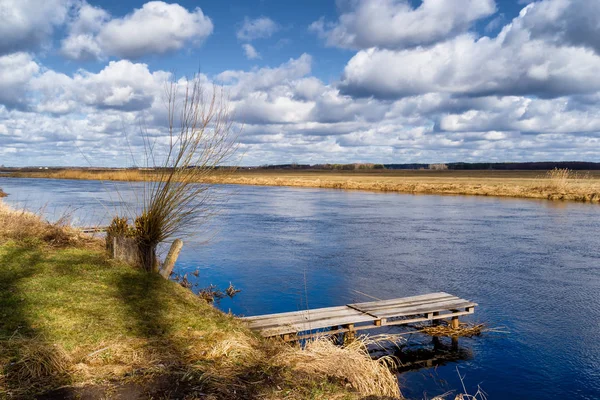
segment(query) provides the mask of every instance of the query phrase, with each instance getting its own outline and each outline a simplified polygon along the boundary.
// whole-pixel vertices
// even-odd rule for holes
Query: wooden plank
[[[418,312],[422,312],[420,310],[425,310],[438,311],[435,309],[451,309],[451,307],[455,307],[462,308],[472,306],[474,306],[474,303],[461,299],[455,299],[451,300],[422,304],[418,304],[407,306],[401,306],[392,308],[388,307],[380,309],[369,309],[368,312],[369,314],[379,316],[383,314],[399,312],[404,313],[409,313],[413,310],[419,310]]]
[[[468,307],[475,307],[474,303],[459,299],[459,300],[452,301],[441,303],[437,303],[420,307],[411,307],[385,310],[381,312],[370,312],[380,318],[385,318],[407,316],[419,314],[424,314],[430,312],[436,312],[446,311],[452,309],[465,309]]]
[[[248,322],[253,321],[273,319],[282,319],[288,317],[292,317],[303,316],[307,314],[318,313],[325,313],[332,312],[330,313],[340,312],[349,309],[345,306],[335,306],[337,307],[320,308],[318,309],[302,310],[290,312],[262,315],[243,317],[241,319]]]
[[[308,322],[318,320],[340,317],[357,317],[355,318],[365,317],[365,314],[344,306],[338,310],[329,310],[317,309],[280,317],[273,315],[265,319],[259,319],[245,320],[250,326],[255,328],[266,327],[274,325],[278,325]]]
[[[296,333],[300,332],[333,327],[335,326],[353,324],[373,321],[373,318],[369,316],[363,316],[359,318],[355,317],[331,318],[324,320],[319,320],[294,324],[290,324],[282,326],[274,326],[262,329],[261,332],[264,336],[274,336],[289,333]]]
[[[365,312],[370,312],[375,310],[379,310],[395,308],[402,307],[415,306],[454,300],[463,300],[455,296],[445,296],[443,297],[426,299],[408,302],[405,302],[400,299],[396,302],[387,301],[383,304],[379,302],[374,302],[359,304],[354,304],[348,305],[353,308]]]
[[[413,296],[401,298],[397,298],[386,300],[375,301],[349,304],[354,307],[362,308],[377,304],[377,305],[398,304],[402,302],[410,303],[415,302],[424,301],[432,299],[444,298],[445,297],[453,298],[457,297],[444,292],[438,292],[424,295]]]

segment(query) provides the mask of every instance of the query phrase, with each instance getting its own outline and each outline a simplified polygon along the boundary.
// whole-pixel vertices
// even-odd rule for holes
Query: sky
[[[143,148],[140,132],[150,132],[157,144],[164,144],[167,136],[165,83],[197,75],[208,88],[217,85],[227,93],[233,126],[239,134],[240,165],[343,163],[409,163],[559,161],[600,161],[600,0],[309,0],[297,1],[263,0],[212,1],[192,0],[157,1],[129,0],[0,0],[0,166],[139,166]]]

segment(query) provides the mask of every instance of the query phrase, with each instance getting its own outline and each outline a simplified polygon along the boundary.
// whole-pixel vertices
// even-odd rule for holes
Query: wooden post
[[[348,330],[348,331],[343,334],[343,339],[344,343],[349,342],[354,340],[355,338],[354,324],[348,324],[343,326],[345,327],[344,328]]]
[[[431,325],[435,326],[439,325],[440,321],[439,319],[434,319],[436,318],[435,317],[439,316],[440,313],[438,312],[433,312],[433,316],[434,318],[432,318]]]
[[[161,275],[167,280],[171,274],[175,264],[183,245],[183,242],[179,239],[175,239],[171,246],[171,247],[167,255],[161,271]]]
[[[453,316],[451,320],[451,328],[454,329],[458,329],[459,327],[459,320],[458,316]]]

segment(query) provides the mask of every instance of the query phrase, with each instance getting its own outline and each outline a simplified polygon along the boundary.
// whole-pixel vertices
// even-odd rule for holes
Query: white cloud
[[[111,110],[130,112],[149,110],[153,105],[155,100],[162,96],[165,83],[170,79],[171,75],[163,71],[150,72],[146,64],[134,63],[127,60],[111,61],[103,70],[95,74],[81,69],[72,77],[49,70],[32,80],[31,86],[38,94],[39,100],[36,105],[38,111],[59,114],[75,112],[90,112],[90,109]],[[86,111],[85,107],[91,108]]]
[[[257,39],[263,38],[267,38],[273,35],[279,28],[278,24],[271,19],[265,16],[254,19],[249,19],[247,16],[244,20],[242,27],[237,31],[237,35],[238,39],[246,41],[251,41]]]
[[[160,1],[151,1],[122,18],[111,18],[107,12],[99,8],[84,4],[78,9],[77,17],[71,22],[69,29],[69,36],[62,41],[62,51],[65,56],[76,60],[97,59],[106,56],[112,56],[133,59],[150,54],[162,54],[182,49],[187,46],[198,46],[213,32],[213,24],[209,17],[205,16],[200,8],[190,11],[177,4],[170,4]]]
[[[63,23],[73,0],[1,0],[0,5],[0,55],[23,51],[34,50],[48,42],[55,28]]]
[[[472,109],[460,114],[449,114],[442,117],[440,126],[444,131],[461,132],[486,132],[495,130],[508,131],[515,131],[525,133],[595,133],[600,132],[600,110],[593,110],[579,109],[577,103],[567,98],[559,98],[550,100],[538,99],[531,99],[523,97],[507,97],[500,99],[495,99],[496,106],[483,109]]]
[[[506,26],[496,38],[483,37],[478,38],[471,34],[465,34],[428,48],[420,48],[397,51],[373,48],[359,51],[346,65],[340,86],[344,92],[356,96],[374,96],[384,98],[395,98],[425,93],[447,93],[472,96],[499,95],[534,95],[544,97],[554,97],[572,94],[591,93],[600,90],[600,56],[585,47],[560,45],[531,37],[531,32],[522,27],[523,14],[512,23]]]
[[[531,38],[539,38],[559,44],[575,46],[583,46],[593,49],[600,55],[600,25],[597,20],[600,16],[600,2],[587,0],[544,0],[533,4],[531,4],[522,11],[521,16],[517,21],[520,28],[531,32]]]
[[[93,60],[103,58],[103,51],[96,38],[97,34],[110,19],[109,13],[98,7],[94,7],[86,3],[81,3],[76,10],[74,18],[69,22],[69,34],[62,42],[61,52],[68,58],[76,60]]]
[[[570,26],[583,16],[567,17],[575,11],[559,7],[568,0],[546,0],[531,4],[496,37],[478,37],[474,33],[452,32],[449,37],[427,46],[403,48],[372,48],[360,50],[347,64],[342,82],[326,83],[312,74],[313,57],[305,53],[279,65],[247,70],[227,70],[211,78],[201,76],[210,92],[213,81],[224,86],[231,100],[236,126],[245,124],[240,141],[245,164],[304,162],[435,162],[497,160],[573,159],[596,160],[600,155],[600,112],[599,59],[592,36],[577,43],[570,27],[562,26],[561,19]],[[157,141],[165,140],[164,83],[172,76],[167,72],[128,60],[111,61],[99,69],[66,73],[43,66],[42,58],[24,52],[0,56],[0,151],[4,164],[86,164],[75,147],[92,156],[93,163],[108,165],[129,165],[131,152],[142,151],[138,133],[141,123]],[[66,26],[69,37],[64,41],[62,51],[78,59],[112,56],[99,37],[113,19],[107,12],[82,2]],[[584,7],[570,0],[569,7]],[[586,6],[591,19],[594,8]],[[120,20],[130,20],[137,11]]]
[[[26,53],[15,53],[8,55],[0,56],[0,103],[10,108],[17,107],[27,107],[26,97],[29,83],[34,76],[39,72],[40,68],[38,64],[33,60],[30,54]]]
[[[390,49],[402,49],[424,45],[430,45],[467,31],[475,21],[493,14],[496,10],[494,0],[463,0],[459,1],[437,0],[424,0],[418,8],[413,8],[407,0],[372,0],[370,1],[349,1],[350,9],[340,15],[338,23],[326,23],[323,18],[311,24],[309,30],[315,32],[326,41],[326,45],[347,48],[358,49],[374,47]]]
[[[261,57],[257,50],[250,44],[243,44],[242,47],[244,51],[246,58],[250,60],[256,59],[260,59]]]
[[[216,76],[216,81],[232,86],[231,95],[234,100],[242,97],[254,91],[262,91],[269,90],[279,85],[285,84],[293,80],[303,77],[311,72],[312,57],[306,53],[295,59],[291,59],[287,62],[276,68],[261,68],[250,72],[242,71],[225,71]]]

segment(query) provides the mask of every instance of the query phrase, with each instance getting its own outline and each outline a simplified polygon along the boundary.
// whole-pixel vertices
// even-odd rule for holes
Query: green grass
[[[279,344],[267,342],[253,335],[236,319],[215,309],[188,290],[155,274],[150,274],[106,259],[100,251],[77,248],[53,249],[38,243],[19,243],[10,241],[0,245],[0,362],[3,372],[0,376],[0,399],[5,395],[29,396],[66,386],[90,385],[103,388],[143,382],[140,390],[168,393],[172,385],[165,386],[157,377],[166,376],[180,386],[184,376],[193,384],[185,391],[211,393],[220,399],[232,387],[238,386],[237,392],[249,397],[256,396],[298,398],[327,398],[331,396],[354,397],[338,385],[321,378],[308,377],[298,380],[291,369],[271,360],[277,353]],[[267,383],[253,387],[246,383],[253,380]]]
[[[206,330],[229,329],[240,328],[233,320],[200,301],[188,291],[154,274],[150,274],[108,261],[102,254],[83,249],[65,249],[50,251],[39,246],[25,247],[12,243],[0,247],[0,258],[2,265],[0,272],[0,308],[3,318],[0,327],[0,337],[6,338],[18,333],[27,337],[42,335],[50,340],[58,340],[69,351],[81,343],[97,343],[116,337],[135,338],[162,335],[172,335],[183,329]]]

